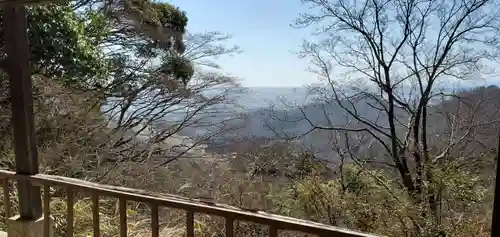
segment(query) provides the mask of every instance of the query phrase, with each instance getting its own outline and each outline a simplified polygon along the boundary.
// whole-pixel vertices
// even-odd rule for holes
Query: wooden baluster
[[[158,206],[156,203],[152,203],[151,206],[151,223],[152,233],[152,237],[159,237],[159,228],[158,211]]]
[[[272,225],[270,226],[269,227],[269,236],[272,237],[278,237],[278,230],[276,226]]]
[[[100,224],[99,217],[100,219],[99,212],[99,197],[97,193],[93,193],[92,196],[92,204],[93,220],[92,224],[93,226],[93,236],[96,237],[100,237]]]
[[[187,237],[194,237],[194,212],[190,211],[187,211],[186,216],[187,235]]]
[[[8,179],[4,179],[2,180],[3,190],[4,205],[5,211],[5,218],[10,218],[11,216],[11,209],[10,194],[9,181]]]
[[[67,232],[66,236],[69,237],[73,237],[73,233],[74,217],[74,195],[73,190],[72,190],[68,188],[67,191]]]
[[[50,209],[50,186],[46,185],[44,185],[43,194],[43,213],[44,219],[43,236],[46,237],[50,237],[51,226]]]
[[[234,235],[234,219],[229,217],[225,219],[225,229],[226,237],[233,237]]]
[[[120,225],[120,237],[127,237],[127,212],[126,214],[127,209],[126,204],[126,200],[122,198],[120,198],[119,201],[119,207]]]

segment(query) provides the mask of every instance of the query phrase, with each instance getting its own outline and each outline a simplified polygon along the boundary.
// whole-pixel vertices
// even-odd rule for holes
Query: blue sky
[[[240,46],[243,52],[233,57],[222,57],[218,61],[225,71],[241,79],[244,86],[253,87],[297,87],[318,82],[317,76],[306,70],[309,64],[305,59],[301,59],[293,52],[297,52],[303,39],[310,38],[311,29],[297,29],[290,26],[301,12],[308,11],[307,6],[301,5],[300,0],[163,0],[178,7],[187,13],[189,19],[188,30],[193,33],[200,33],[206,31],[217,31],[229,34],[234,37],[228,42],[229,46],[234,44]],[[495,82],[499,72],[495,72],[495,75],[484,76],[489,83]],[[486,82],[480,80],[480,85]]]
[[[218,61],[224,70],[242,79],[243,85],[254,87],[295,87],[316,82],[316,76],[306,71],[307,61],[298,58],[292,51],[298,51],[302,40],[308,36],[308,31],[296,29],[289,26],[303,9],[299,0],[254,0],[250,1],[238,0],[165,0],[186,12],[189,19],[188,26],[188,31],[192,32],[217,31],[230,34],[234,37],[229,43],[239,45],[244,52],[233,57],[223,57]]]

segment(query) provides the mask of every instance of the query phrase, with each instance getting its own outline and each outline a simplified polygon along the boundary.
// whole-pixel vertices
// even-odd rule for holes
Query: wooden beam
[[[38,173],[38,159],[34,124],[31,72],[29,58],[29,45],[27,31],[27,27],[26,10],[24,6],[7,4],[3,6],[3,14],[5,46],[6,52],[8,57],[7,62],[8,66],[7,68],[10,84],[12,116],[13,132],[16,167],[17,174],[32,175]],[[20,214],[21,218],[30,219],[34,219],[40,217],[42,213],[41,204],[41,196],[40,187],[33,187],[29,181],[18,181],[17,185],[19,196]]]

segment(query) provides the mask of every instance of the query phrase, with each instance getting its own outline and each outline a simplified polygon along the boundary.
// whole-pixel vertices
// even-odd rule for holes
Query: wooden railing
[[[72,237],[74,230],[74,192],[80,192],[90,195],[92,200],[93,232],[94,237],[100,237],[99,216],[99,197],[106,197],[118,198],[119,202],[120,237],[127,237],[127,218],[126,205],[127,201],[134,201],[148,204],[151,208],[151,232],[153,237],[159,237],[159,207],[166,207],[185,210],[186,214],[186,237],[195,237],[194,224],[194,214],[199,213],[219,216],[225,218],[225,233],[227,237],[234,237],[234,224],[235,220],[251,222],[267,226],[269,226],[269,237],[278,237],[280,230],[296,231],[323,237],[375,237],[375,235],[361,233],[308,221],[265,213],[257,211],[248,211],[237,208],[214,203],[202,202],[175,196],[155,194],[140,190],[97,184],[80,180],[64,177],[39,174],[35,175],[20,175],[10,171],[0,170],[0,178],[3,188],[6,218],[11,217],[11,210],[8,180],[28,180],[34,185],[43,187],[43,215],[46,217],[50,216],[50,187],[65,189],[67,200],[67,225],[66,232],[68,237]],[[50,222],[45,222],[43,237],[49,237]]]

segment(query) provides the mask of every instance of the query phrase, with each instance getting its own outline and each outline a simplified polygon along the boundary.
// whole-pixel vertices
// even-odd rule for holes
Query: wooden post
[[[499,165],[500,157],[500,135],[499,137],[497,151],[498,152],[496,160],[496,176],[494,196],[493,207],[492,218],[492,222],[491,237],[495,237],[500,236],[500,217],[497,216],[500,215],[500,169]]]
[[[16,172],[20,174],[31,175],[38,173],[38,161],[34,123],[31,73],[30,68],[29,45],[27,31],[26,9],[23,5],[12,3],[6,3],[3,7],[3,22],[4,28],[5,48],[8,57],[7,61],[8,65],[7,69],[10,83],[13,132],[16,167]],[[41,207],[41,193],[39,187],[34,187],[27,181],[18,181],[17,186],[19,195],[20,215],[20,219],[32,220],[40,218],[42,214]]]

